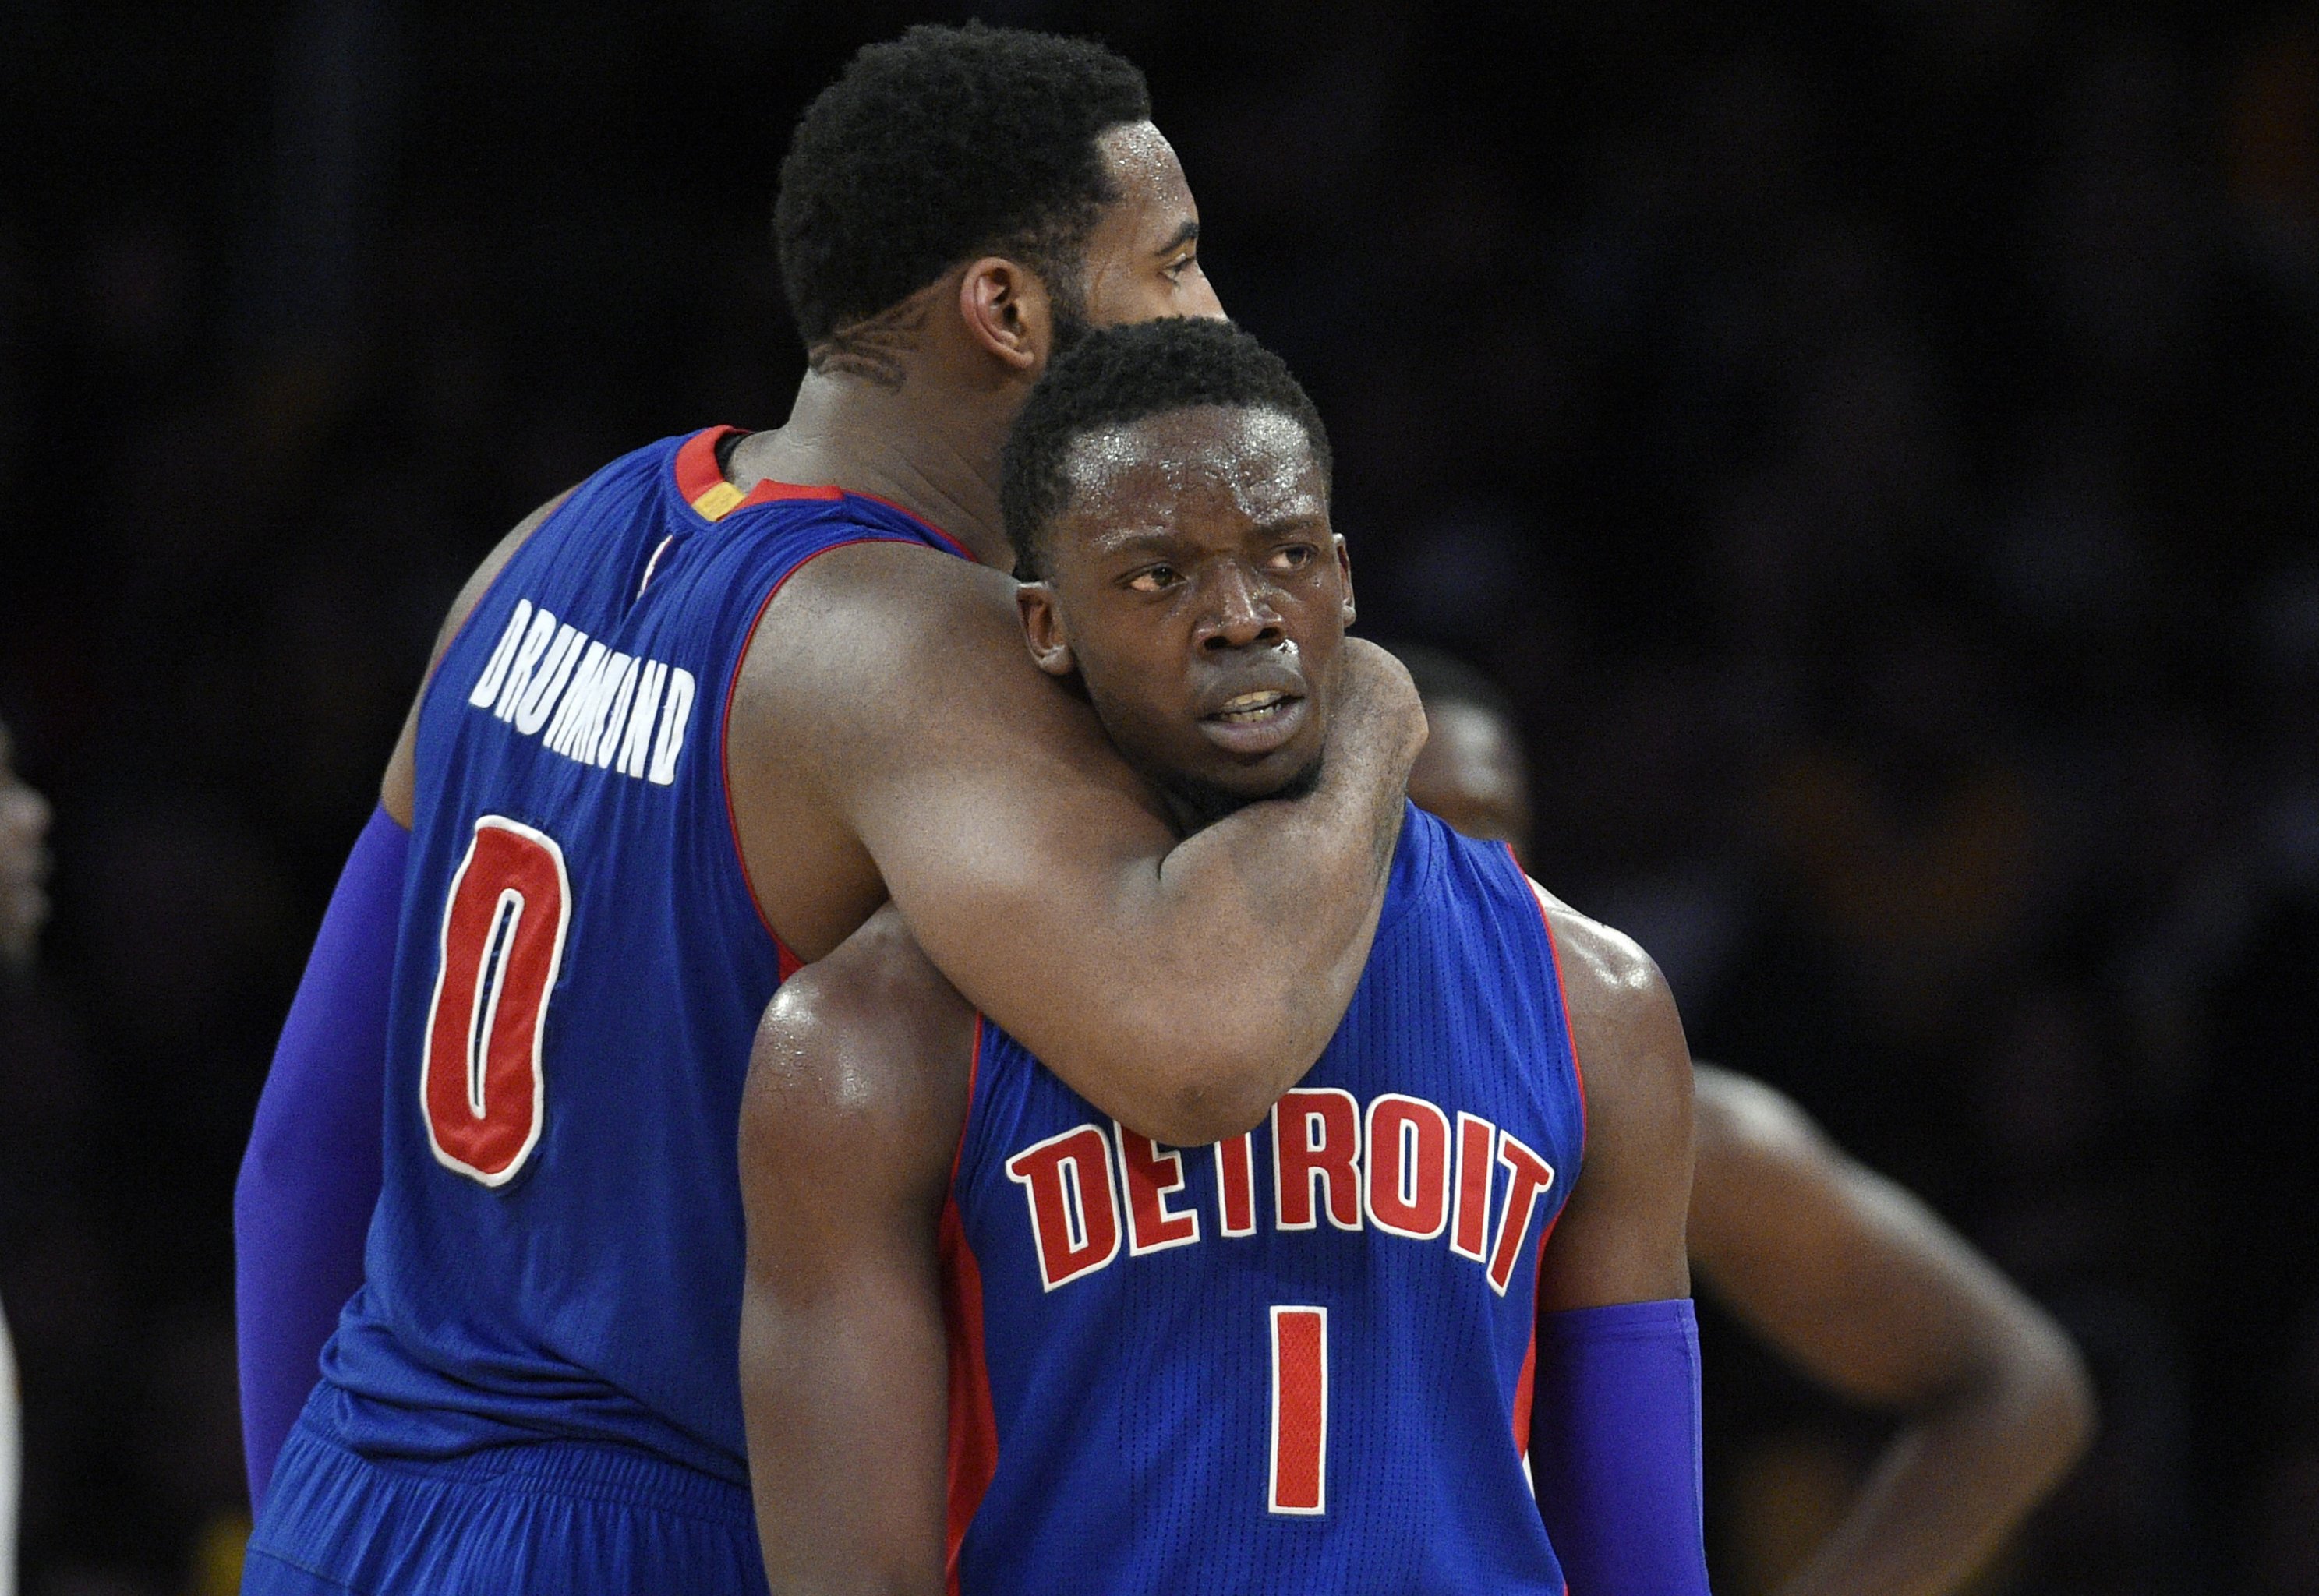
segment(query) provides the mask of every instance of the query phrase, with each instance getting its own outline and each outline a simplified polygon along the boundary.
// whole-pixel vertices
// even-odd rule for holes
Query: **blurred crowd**
[[[2105,1429],[2089,1461],[1983,1582],[1994,1592],[2319,1592],[2319,1047],[2305,1016],[2319,957],[2319,8],[2270,5],[1882,0],[1737,6],[1003,2],[978,15],[1102,36],[1144,65],[1204,209],[1207,268],[1231,311],[1288,357],[1329,419],[1367,631],[1442,645],[1494,673],[1522,713],[1536,769],[1539,879],[1643,942],[1667,970],[1697,1050],[1791,1091],[1850,1149],[1921,1191],[2068,1324],[2098,1380]],[[528,508],[628,446],[713,421],[776,425],[799,366],[765,238],[774,168],[796,110],[858,43],[942,12],[869,0],[832,13],[754,0],[287,1],[224,6],[12,0],[0,22],[0,716],[57,812],[56,924],[34,975],[0,984],[0,1277],[26,1385],[26,1590],[33,1596],[228,1591],[243,1519],[229,1305],[230,1182],[275,1031],[451,592]],[[1835,1517],[1879,1434],[1709,1321],[1710,1536],[1721,1591],[1762,1596]]]

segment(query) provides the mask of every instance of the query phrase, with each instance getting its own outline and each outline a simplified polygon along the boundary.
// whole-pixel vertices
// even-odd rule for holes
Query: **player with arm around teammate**
[[[863,52],[805,114],[784,167],[778,224],[785,281],[811,360],[787,426],[768,434],[715,428],[648,446],[603,469],[507,538],[462,594],[383,785],[383,806],[334,900],[271,1077],[237,1202],[246,1397],[312,1383],[314,1333],[269,1285],[299,1270],[337,1283],[351,1248],[303,1222],[321,1191],[375,1201],[363,1267],[298,1420],[247,1427],[257,1514],[244,1588],[252,1592],[758,1590],[735,1363],[743,1231],[732,1145],[752,1032],[782,975],[835,945],[889,894],[949,974],[1129,1123],[1176,1136],[1244,1127],[1322,1048],[1356,981],[1381,901],[1402,778],[1422,729],[1404,674],[1378,653],[1349,662],[1358,711],[1331,730],[1331,767],[1313,790],[1181,840],[1085,708],[1022,657],[995,482],[1005,428],[1049,356],[1085,325],[1219,312],[1196,262],[1197,212],[1133,67],[1098,47],[1017,31],[924,28]],[[376,1174],[339,1082],[369,1083]],[[1154,950],[1136,987],[1096,985],[1136,950]],[[288,1112],[319,1090],[329,1112]]]
[[[2092,1389],[2075,1348],[2058,1325],[1916,1197],[1834,1147],[1793,1101],[1748,1076],[1703,1064],[1696,1069],[1695,1168],[1689,1226],[1690,1259],[1708,1290],[1789,1360],[1838,1394],[1908,1415],[1845,1521],[1782,1589],[1782,1596],[1936,1596],[1958,1589],[2083,1453],[2093,1426]],[[1510,708],[1491,683],[1460,662],[1423,649],[1403,649],[1434,730],[1411,776],[1410,797],[1470,835],[1529,845],[1527,773]]]
[[[1703,1592],[1697,1468],[1697,1351],[1683,1258],[1691,1078],[1678,1019],[1643,953],[1536,889],[1504,848],[1471,843],[1412,808],[1399,834],[1383,920],[1354,1004],[1325,1053],[1253,1132],[1200,1147],[1155,1142],[1099,1112],[949,987],[889,915],[785,987],[761,1027],[744,1114],[742,1155],[750,1240],[741,1360],[758,1513],[774,1583],[789,1590],[1020,1591],[1176,1589],[1448,1591]],[[1057,363],[1023,415],[1007,452],[1006,520],[1038,581],[1023,591],[1023,628],[1042,670],[1079,681],[1114,742],[1165,794],[1186,831],[1314,778],[1353,605],[1342,542],[1330,531],[1326,434],[1285,366],[1232,328],[1179,321],[1102,333]]]

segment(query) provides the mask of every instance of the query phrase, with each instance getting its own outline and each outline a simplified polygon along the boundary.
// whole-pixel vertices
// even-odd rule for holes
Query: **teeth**
[[[1276,690],[1263,690],[1241,694],[1226,701],[1218,713],[1227,714],[1242,713],[1268,708],[1282,700],[1285,695]]]

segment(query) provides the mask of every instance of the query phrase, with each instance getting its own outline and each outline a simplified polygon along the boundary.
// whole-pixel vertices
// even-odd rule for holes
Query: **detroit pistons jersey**
[[[722,476],[719,428],[642,448],[587,480],[515,552],[441,658],[419,709],[417,804],[390,1013],[382,1196],[368,1236],[365,1279],[323,1355],[324,1387],[311,1411],[359,1453],[431,1458],[539,1438],[626,1444],[738,1483],[746,1479],[735,1362],[744,1239],[735,1156],[738,1110],[756,1021],[792,962],[759,914],[741,861],[726,796],[724,740],[733,684],[749,640],[780,584],[817,555],[855,541],[892,540],[964,554],[936,530],[883,502],[828,489],[762,483],[744,496]]]
[[[1342,1026],[1314,1068],[1252,1132],[1205,1149],[1159,1146],[1104,1116],[986,1020],[978,1032],[970,1109],[942,1228],[952,1371],[951,1588],[966,1593],[1190,1590],[1562,1593],[1563,1581],[1525,1474],[1540,1253],[1579,1169],[1584,1108],[1542,904],[1505,848],[1470,842],[1412,807],[1404,819],[1373,952]]]

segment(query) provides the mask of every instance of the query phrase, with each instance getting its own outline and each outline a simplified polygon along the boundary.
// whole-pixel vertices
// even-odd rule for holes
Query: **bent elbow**
[[[2040,1430],[2048,1437],[2054,1480],[2064,1476],[2089,1451],[2098,1428],[2098,1407],[2093,1383],[2080,1351],[2064,1333],[2055,1327],[2039,1358],[2035,1408]]]
[[[1179,1026],[1116,1050],[1102,1069],[1118,1089],[1105,1094],[1113,1102],[1083,1093],[1114,1113],[1123,1125],[1169,1147],[1200,1147],[1237,1136],[1261,1123],[1280,1096],[1310,1066],[1292,1067],[1276,1050],[1207,1036],[1190,1047]]]

